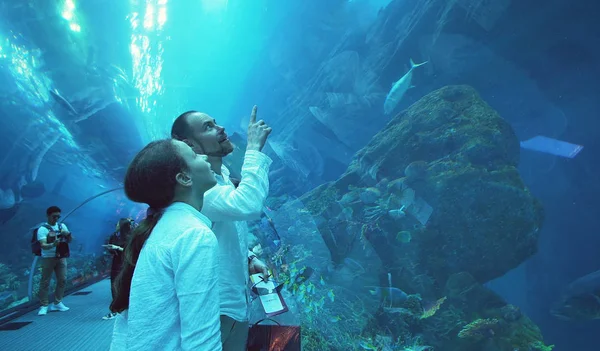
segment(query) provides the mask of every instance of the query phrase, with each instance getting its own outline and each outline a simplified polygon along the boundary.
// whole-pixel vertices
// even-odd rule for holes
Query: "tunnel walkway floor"
[[[71,309],[65,312],[49,312],[44,316],[37,316],[37,309],[19,317],[13,320],[5,326],[16,330],[0,330],[0,350],[21,351],[43,350],[48,351],[60,351],[81,350],[100,351],[109,350],[114,320],[105,320],[101,318],[109,312],[108,308],[111,301],[110,280],[104,279],[92,285],[88,286],[65,297],[63,303]]]

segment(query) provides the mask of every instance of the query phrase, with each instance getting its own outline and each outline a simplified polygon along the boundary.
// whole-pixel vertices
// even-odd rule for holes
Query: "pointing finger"
[[[257,106],[255,105],[252,110],[249,123],[252,124],[256,122]]]

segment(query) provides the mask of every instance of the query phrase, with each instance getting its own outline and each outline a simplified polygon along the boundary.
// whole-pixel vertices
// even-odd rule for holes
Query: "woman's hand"
[[[123,248],[119,246],[112,244],[108,244],[106,245],[101,245],[104,247],[108,249],[114,250],[123,251]]]

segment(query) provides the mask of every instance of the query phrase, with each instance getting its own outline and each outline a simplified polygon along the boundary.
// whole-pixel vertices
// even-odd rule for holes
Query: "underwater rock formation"
[[[337,181],[322,185],[300,198],[314,217],[326,219],[317,221],[319,230],[335,261],[341,262],[357,241],[369,241],[386,267],[402,267],[393,273],[395,282],[402,282],[401,288],[410,293],[431,291],[445,283],[450,275],[467,271],[482,283],[500,276],[517,266],[536,252],[538,236],[543,219],[543,210],[538,200],[533,197],[523,183],[517,170],[519,155],[519,143],[511,127],[468,86],[447,86],[429,94],[391,120],[385,128],[372,138],[371,142],[357,153],[345,174]],[[355,226],[361,228],[356,235]]]
[[[516,167],[519,160],[519,143],[511,127],[468,86],[448,86],[431,93],[395,117],[356,155],[345,173],[336,181],[321,185],[296,200],[288,201],[276,211],[274,220],[284,243],[291,248],[285,257],[289,263],[280,267],[291,271],[288,281],[304,267],[310,267],[315,272],[305,284],[312,286],[308,300],[303,292],[295,298],[305,309],[300,322],[310,331],[302,338],[308,349],[365,349],[400,347],[406,349],[475,350],[487,347],[491,350],[536,349],[547,350],[537,327],[526,317],[480,284],[502,275],[521,263],[536,251],[539,231],[543,220],[543,209],[522,182]],[[353,337],[342,345],[339,341],[349,336]]]

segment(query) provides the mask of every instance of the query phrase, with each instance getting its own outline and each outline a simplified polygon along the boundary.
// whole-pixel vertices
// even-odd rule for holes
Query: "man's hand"
[[[251,114],[247,134],[247,150],[252,150],[261,151],[265,144],[268,137],[272,130],[262,119],[257,122],[256,120],[257,106],[254,106]]]
[[[257,258],[255,256],[249,264],[249,272],[251,275],[254,274],[261,273],[262,279],[267,282],[268,276],[268,268],[266,264]]]
[[[61,235],[65,237],[67,241],[68,242],[70,243],[71,242],[73,238],[72,237],[71,232],[70,232],[66,230],[62,229],[61,231]]]

